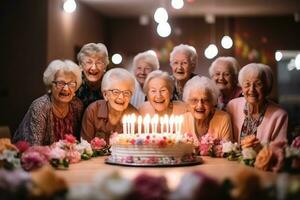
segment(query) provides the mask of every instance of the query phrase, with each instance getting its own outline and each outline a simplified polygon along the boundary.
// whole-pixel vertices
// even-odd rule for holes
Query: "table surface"
[[[204,163],[197,165],[190,166],[170,167],[130,167],[126,166],[110,165],[105,163],[105,157],[97,157],[86,161],[82,161],[75,164],[71,164],[67,170],[56,170],[56,174],[62,177],[66,180],[69,185],[74,185],[83,183],[87,183],[91,182],[97,173],[113,171],[117,171],[124,177],[132,179],[142,172],[147,173],[151,175],[160,176],[164,176],[167,178],[168,182],[170,188],[175,188],[178,184],[182,176],[187,172],[200,171],[204,173],[221,181],[226,178],[234,179],[238,173],[241,171],[246,169],[254,171],[260,176],[262,181],[266,183],[273,182],[276,178],[277,174],[275,173],[262,171],[251,167],[246,166],[236,161],[228,161],[227,159],[221,158],[202,157]]]

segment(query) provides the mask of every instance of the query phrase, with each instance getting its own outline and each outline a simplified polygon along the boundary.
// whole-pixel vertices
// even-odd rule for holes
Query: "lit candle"
[[[157,133],[157,129],[159,118],[157,114],[155,114],[153,118],[154,124],[154,131],[152,132]]]
[[[132,114],[131,117],[131,134],[134,134],[135,132],[135,126],[136,118],[135,114]]]
[[[180,115],[179,117],[179,121],[178,134],[181,134],[182,130],[181,132],[183,120],[183,115]]]
[[[164,115],[164,121],[166,125],[166,133],[169,133],[169,119],[168,115]]]
[[[127,134],[127,115],[124,115],[122,119],[123,129],[123,134]]]
[[[162,117],[160,117],[160,123],[161,133],[165,132],[164,131],[164,118]]]
[[[172,135],[173,132],[173,130],[174,126],[173,128],[174,124],[174,120],[175,120],[173,115],[172,114],[169,121],[170,127],[170,132]]]
[[[151,123],[151,132],[154,133],[154,125],[155,127],[154,121],[154,117],[153,117],[150,119]]]
[[[179,116],[175,116],[175,133],[178,134],[178,130],[179,126],[178,127],[179,123]]]
[[[138,120],[137,118],[138,124],[138,134],[141,134],[142,130],[142,116],[138,116]]]
[[[148,113],[144,118],[143,122],[144,126],[144,130],[146,134],[147,133],[148,135],[149,131],[150,120],[150,116]]]

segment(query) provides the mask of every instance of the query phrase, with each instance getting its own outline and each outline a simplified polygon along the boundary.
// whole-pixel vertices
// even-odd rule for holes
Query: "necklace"
[[[60,118],[63,118],[68,114],[69,110],[69,106],[68,106],[65,108],[61,109],[56,105],[53,103],[52,104],[53,112],[55,115],[56,116]]]

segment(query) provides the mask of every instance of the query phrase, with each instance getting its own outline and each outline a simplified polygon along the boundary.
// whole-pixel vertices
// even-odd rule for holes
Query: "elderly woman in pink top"
[[[271,91],[273,82],[273,75],[269,66],[256,63],[252,63],[243,67],[239,73],[238,79],[243,91],[244,97],[237,98],[230,101],[227,106],[227,111],[231,114],[234,133],[234,140],[242,144],[244,139],[255,136],[257,140],[252,140],[254,144],[258,142],[263,143],[267,143],[276,140],[286,140],[287,136],[288,116],[286,111],[285,111],[276,104],[272,102],[267,98]]]

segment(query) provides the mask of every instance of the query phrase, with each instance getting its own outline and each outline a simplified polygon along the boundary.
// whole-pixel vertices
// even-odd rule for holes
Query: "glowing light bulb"
[[[167,22],[168,18],[168,14],[165,8],[161,7],[160,7],[156,9],[154,16],[154,20],[158,23],[160,23]]]
[[[296,58],[295,59],[295,66],[297,70],[300,70],[300,54],[297,54]]]
[[[184,1],[182,0],[172,0],[171,3],[172,7],[175,9],[181,9],[184,5]]]
[[[157,32],[159,36],[164,37],[168,37],[171,33],[171,28],[169,24],[170,23],[165,22],[163,23],[159,23],[157,27]]]
[[[218,50],[215,44],[210,44],[205,50],[204,54],[206,58],[211,59],[215,57],[218,53]]]
[[[122,56],[119,54],[117,53],[113,55],[112,58],[112,62],[115,64],[120,64],[122,61]]]
[[[63,7],[64,11],[68,13],[71,13],[75,11],[77,6],[75,0],[68,0],[64,2]]]
[[[229,49],[233,46],[233,42],[230,36],[225,35],[225,37],[224,35],[221,41],[221,44],[224,49]]]
[[[276,51],[275,54],[275,59],[276,61],[280,61],[281,60],[283,56],[281,52],[280,51]]]

